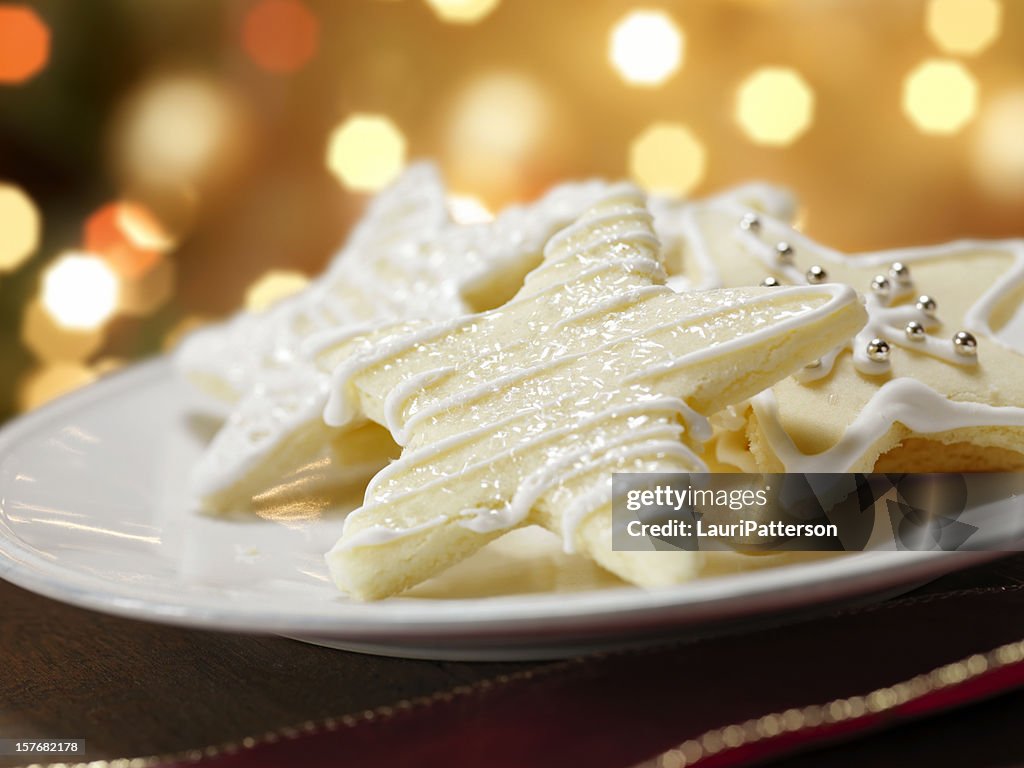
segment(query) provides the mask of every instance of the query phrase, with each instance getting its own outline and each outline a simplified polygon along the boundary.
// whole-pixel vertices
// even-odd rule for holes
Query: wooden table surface
[[[87,739],[89,760],[175,752],[236,740],[308,721],[355,713],[542,664],[436,662],[382,658],[319,648],[286,639],[216,633],[149,624],[90,612],[45,599],[0,581],[0,738]],[[1024,554],[946,577],[917,590],[922,594],[1024,583]],[[977,725],[1007,735],[1018,727],[981,717]],[[899,745],[900,731],[875,738]],[[13,766],[27,761],[0,757],[0,766]],[[971,716],[951,716],[968,729]],[[950,626],[949,632],[970,632],[972,627]],[[1017,714],[1024,716],[1024,698],[1019,696]],[[873,764],[869,751],[860,764]]]

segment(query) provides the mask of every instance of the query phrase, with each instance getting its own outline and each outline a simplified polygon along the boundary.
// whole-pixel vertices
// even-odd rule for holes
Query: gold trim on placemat
[[[708,731],[703,734],[640,764],[635,768],[688,768],[710,756],[784,734],[881,713],[906,704],[940,689],[962,684],[987,672],[1024,661],[1024,640],[1002,646],[985,654],[975,654],[896,684],[874,690],[869,693],[831,701],[826,704],[794,708]]]

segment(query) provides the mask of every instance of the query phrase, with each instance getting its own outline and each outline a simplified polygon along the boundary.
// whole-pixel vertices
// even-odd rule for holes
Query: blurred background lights
[[[546,97],[532,80],[512,72],[499,72],[482,76],[471,83],[463,90],[453,109],[454,117],[452,141],[469,153],[478,152],[496,157],[520,158],[542,138],[548,106]]]
[[[447,202],[450,215],[455,222],[461,224],[471,224],[487,222],[493,220],[493,214],[479,198],[471,195],[452,194],[448,196]]]
[[[465,24],[471,24],[476,23],[491,13],[498,5],[501,0],[426,0],[427,4],[440,19],[447,22]]]
[[[299,272],[288,270],[271,270],[263,275],[248,288],[245,295],[245,308],[251,311],[258,312],[266,309],[285,298],[297,293],[306,287],[310,282],[307,276]]]
[[[85,225],[84,242],[87,251],[103,257],[122,277],[137,278],[153,268],[161,259],[163,250],[158,225],[152,215],[141,205],[129,202],[115,202],[102,207],[89,217]]]
[[[634,85],[649,86],[659,86],[680,68],[684,52],[684,38],[681,30],[671,17],[662,11],[637,10],[630,13],[616,23],[612,30],[609,43],[609,56],[612,64],[625,81]]]
[[[468,81],[456,94],[448,112],[448,129],[446,139],[446,172],[455,188],[472,189],[490,201],[502,201],[522,197],[538,181],[531,175],[539,169],[550,169],[556,166],[564,139],[556,108],[546,90],[534,80],[515,71],[499,70],[482,74]]]
[[[778,67],[764,67],[756,71],[745,79],[738,88],[735,107],[735,117],[744,134],[757,144],[779,146],[791,144],[804,134],[813,122],[815,101],[814,92],[801,75],[793,69]]]
[[[165,252],[173,248],[177,242],[174,237],[152,211],[142,204],[130,201],[124,201],[116,205],[116,221],[119,229],[134,247],[161,252]]]
[[[1024,202],[1024,89],[1018,89],[1001,95],[982,111],[973,140],[974,173],[976,177],[985,190],[994,196],[1009,201],[1015,200]]]
[[[688,127],[673,123],[654,123],[635,138],[630,147],[629,163],[630,172],[634,179],[650,192],[671,195],[684,195],[692,191],[703,179],[706,166],[706,152],[704,147]]]
[[[301,0],[261,0],[250,8],[245,17],[242,29],[242,42],[245,51],[257,66],[271,73],[292,73],[301,69],[316,53],[319,41],[319,21]]]
[[[21,410],[31,410],[57,397],[91,382],[97,378],[97,374],[85,365],[69,362],[61,362],[40,367],[30,372],[21,380],[18,393],[18,405]]]
[[[25,5],[10,3],[0,3],[0,84],[20,84],[32,78],[46,66],[50,52],[50,30],[36,12]]]
[[[58,323],[45,307],[40,299],[36,298],[26,304],[23,313],[21,331],[21,341],[36,359],[45,362],[86,360],[98,351],[104,343],[104,330],[99,327],[84,329],[67,328]]]
[[[976,115],[978,98],[978,86],[970,72],[959,62],[932,59],[925,61],[908,74],[903,84],[902,106],[906,115],[924,133],[946,135],[957,133]]]
[[[146,184],[171,185],[196,182],[210,175],[215,167],[223,164],[237,151],[240,141],[237,131],[238,117],[232,101],[222,87],[212,81],[196,76],[180,75],[156,80],[145,85],[127,107],[121,136],[116,143],[130,177]]]
[[[929,0],[926,13],[926,28],[929,35],[936,45],[949,54],[971,55],[979,53],[992,44],[999,35],[1002,22],[1002,7],[999,0]]]
[[[348,188],[355,191],[368,192],[377,191],[391,182],[404,167],[406,160],[406,140],[402,133],[387,116],[372,114],[355,114],[347,119],[333,131],[329,139],[327,155],[327,164],[332,173]]]
[[[16,270],[37,250],[40,236],[41,220],[38,210],[32,200],[18,187],[10,184],[0,183],[0,272]]]
[[[119,281],[113,269],[102,258],[84,253],[69,253],[58,258],[43,274],[41,300],[48,313],[63,327],[75,329],[91,329],[103,325],[117,309],[119,296]]]

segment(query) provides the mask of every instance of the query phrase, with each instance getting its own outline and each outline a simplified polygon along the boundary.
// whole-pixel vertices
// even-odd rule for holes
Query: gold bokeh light
[[[1001,95],[985,107],[980,116],[972,145],[975,175],[982,187],[991,195],[1009,202],[1024,202],[1024,89],[1017,89]]]
[[[931,59],[925,61],[909,73],[903,84],[902,106],[905,113],[917,128],[925,134],[948,135],[957,133],[972,120],[976,113],[978,102],[978,85],[971,73],[959,62],[945,60]]]
[[[531,182],[530,175],[538,168],[550,167],[562,139],[556,109],[549,94],[541,84],[517,71],[502,69],[483,73],[472,78],[457,92],[449,111],[447,137],[447,169],[449,176],[458,187],[472,189],[492,200],[513,199],[523,195]]]
[[[43,274],[41,299],[44,307],[57,323],[65,328],[86,330],[100,327],[113,315],[118,306],[120,288],[118,276],[105,260],[92,254],[72,252],[59,257]]]
[[[256,312],[263,311],[281,300],[297,293],[306,287],[309,283],[309,278],[300,272],[288,270],[271,270],[260,277],[246,290],[245,299],[246,309]]]
[[[636,10],[626,15],[614,25],[609,40],[609,58],[614,68],[626,82],[635,85],[653,87],[661,84],[678,71],[682,64],[685,47],[685,40],[682,30],[666,12],[650,10]]]
[[[926,31],[937,46],[947,53],[961,55],[974,55],[983,51],[998,38],[1002,24],[1002,6],[999,0],[929,0],[926,13]]]
[[[703,180],[706,168],[706,151],[703,145],[687,126],[675,123],[654,123],[634,139],[630,147],[629,165],[631,176],[649,192],[672,195],[684,195],[690,192]]]
[[[500,0],[426,0],[427,4],[442,21],[459,24],[474,24],[480,21],[494,11],[499,4]]]
[[[115,143],[121,161],[130,178],[149,185],[175,187],[204,181],[217,171],[230,167],[240,154],[244,145],[241,129],[242,122],[235,101],[220,84],[206,77],[183,74],[156,79],[146,84],[129,100],[122,117],[120,134]]]
[[[34,357],[43,362],[72,361],[84,361],[97,352],[104,342],[103,328],[98,327],[83,329],[68,328],[59,324],[39,299],[35,298],[24,307],[21,329],[21,341]]]
[[[406,139],[400,130],[387,116],[374,114],[354,114],[348,118],[333,131],[329,139],[327,153],[327,164],[332,173],[350,190],[362,192],[371,192],[379,190],[388,184],[399,174],[406,162]]]
[[[31,257],[38,247],[41,228],[41,219],[38,209],[29,196],[20,188],[11,184],[0,183],[0,272],[15,270]]]
[[[805,133],[813,122],[815,101],[814,92],[800,73],[790,68],[776,67],[760,68],[742,81],[737,91],[734,117],[747,138],[758,144],[772,146],[785,146],[793,143]]]

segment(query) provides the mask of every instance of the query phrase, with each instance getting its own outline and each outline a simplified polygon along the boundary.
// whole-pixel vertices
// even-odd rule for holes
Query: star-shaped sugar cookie
[[[208,511],[245,507],[253,496],[277,485],[300,468],[322,462],[326,451],[332,464],[330,475],[338,485],[347,486],[365,479],[395,456],[395,446],[389,435],[375,424],[341,436],[320,419],[327,392],[327,372],[311,360],[305,347],[316,348],[315,338],[336,341],[400,319],[439,319],[455,317],[501,304],[521,286],[524,275],[540,261],[543,245],[552,233],[573,220],[608,187],[601,181],[562,184],[533,204],[508,207],[492,222],[463,227],[449,222],[444,211],[444,187],[434,167],[423,163],[407,170],[395,185],[376,199],[343,253],[309,290],[262,315],[250,315],[196,337],[179,354],[184,368],[214,380],[233,391],[242,391],[227,420],[193,471],[192,489]],[[787,193],[764,184],[748,184],[723,193],[723,197],[766,212],[784,216],[794,207]],[[686,247],[685,234],[671,228],[677,217],[667,214],[697,203],[664,198],[657,202],[667,228],[662,232],[667,258],[677,264]]]
[[[1024,468],[1024,241],[960,241],[943,245],[846,255],[820,245],[784,223],[732,201],[719,200],[715,205],[680,212],[695,242],[690,266],[717,286],[737,286],[765,281],[784,285],[843,282],[865,292],[869,321],[862,330],[804,370],[752,399],[749,420],[740,420],[746,433],[738,452],[736,439],[721,439],[721,457],[747,469],[743,454],[747,442],[759,470],[801,472],[1006,470]]]
[[[404,449],[401,457],[372,478],[362,507],[348,516],[343,536],[327,559],[338,586],[357,597],[371,600],[400,592],[451,565],[511,528],[537,522],[562,535],[564,543],[635,584],[665,584],[692,578],[695,567],[693,552],[615,552],[611,546],[611,473],[617,471],[696,471],[704,468],[694,452],[707,424],[701,416],[759,392],[855,333],[866,318],[854,291],[844,286],[805,286],[776,290],[754,288],[678,294],[666,285],[657,242],[642,195],[629,185],[620,185],[547,244],[542,262],[511,301],[494,310],[446,322],[397,329],[347,341],[324,351],[323,356],[337,361],[325,420],[339,427],[369,418],[388,427]]]
[[[179,353],[183,368],[190,371],[222,372],[221,383],[242,394],[194,470],[191,487],[208,510],[245,507],[253,495],[275,485],[301,467],[322,459],[325,451],[333,461],[332,476],[343,486],[366,478],[391,458],[396,447],[387,433],[372,424],[355,434],[339,436],[320,419],[327,396],[328,377],[303,350],[310,339],[327,332],[333,338],[358,335],[402,319],[444,319],[501,304],[521,283],[524,275],[540,261],[543,245],[553,232],[570,222],[607,188],[605,182],[593,181],[561,185],[533,204],[509,207],[491,222],[463,226],[448,221],[443,187],[432,165],[414,166],[376,200],[344,251],[310,289],[261,315],[244,315],[227,326],[193,338]],[[219,368],[211,363],[222,354],[228,364]],[[209,359],[207,370],[196,362]]]

